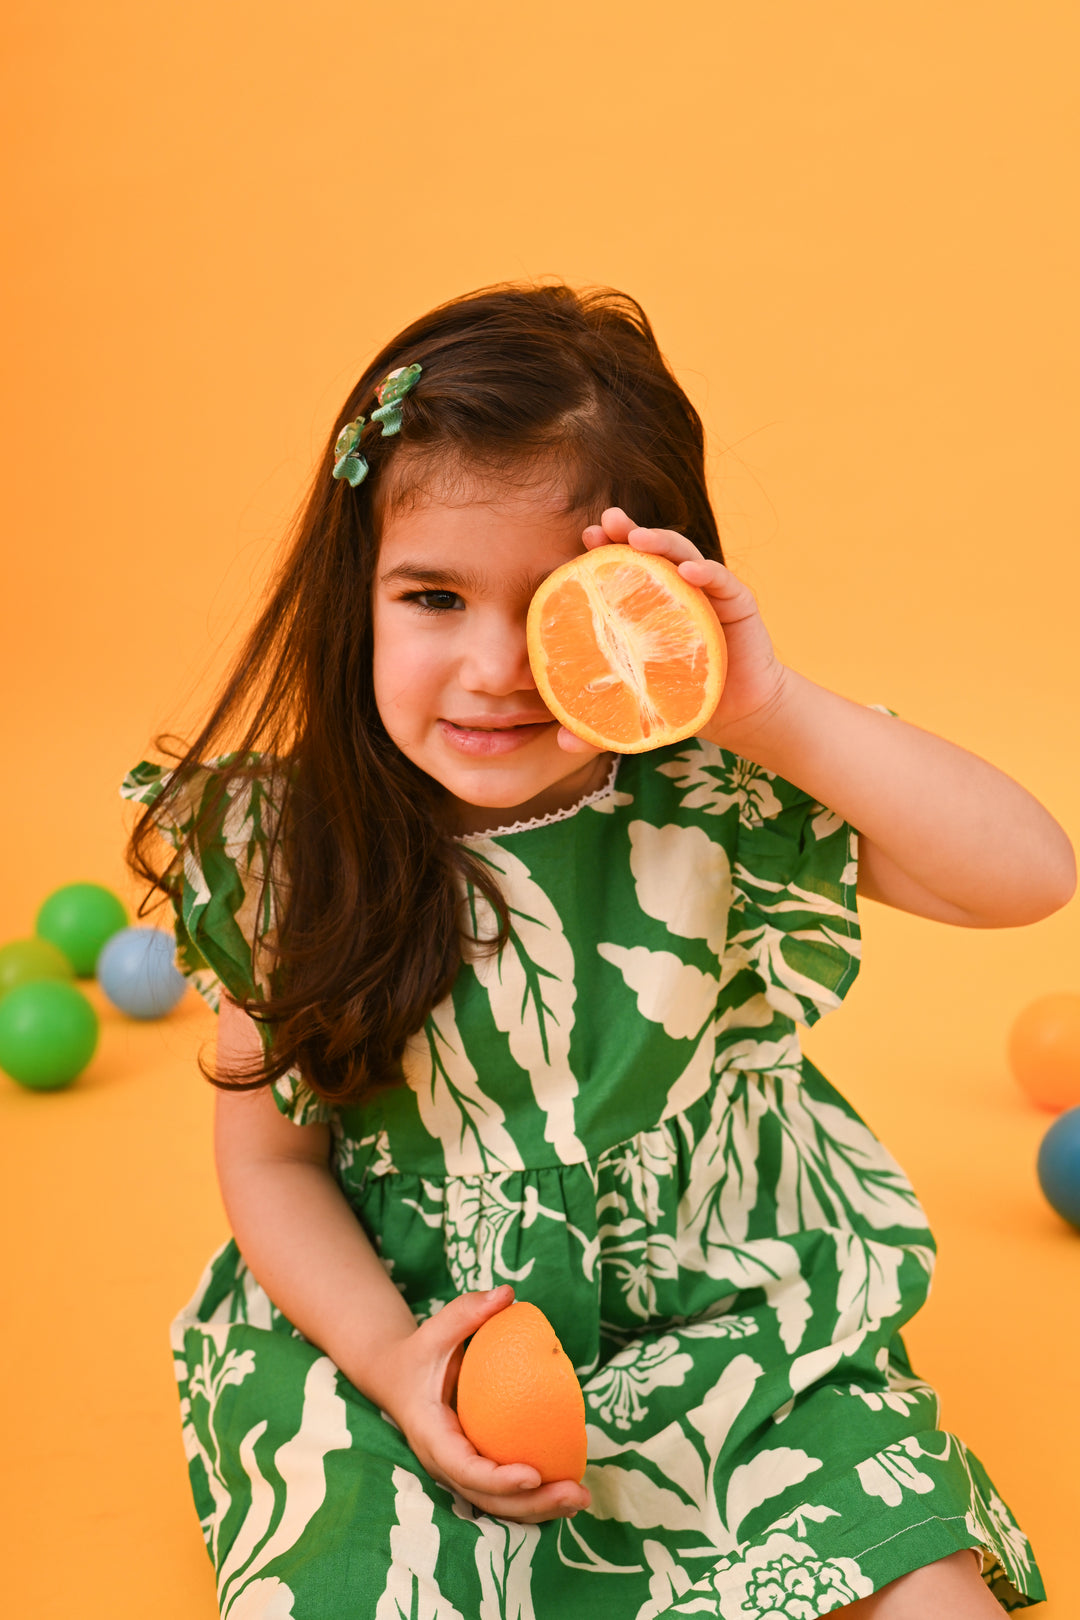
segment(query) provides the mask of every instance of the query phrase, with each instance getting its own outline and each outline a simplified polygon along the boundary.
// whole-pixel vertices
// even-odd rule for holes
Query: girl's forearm
[[[847,699],[787,669],[778,701],[738,735],[715,739],[791,782],[843,817],[911,878],[985,926],[1010,926],[1036,920],[1063,905],[1075,888],[1075,863],[1070,842],[1058,823],[1032,795],[995,766],[943,738]]]
[[[394,1350],[417,1329],[412,1313],[385,1270],[367,1236],[327,1167],[303,1159],[256,1159],[228,1166],[220,1175],[222,1195],[236,1241],[248,1266],[272,1301],[307,1338],[327,1353],[357,1388],[384,1409],[392,1410]]]

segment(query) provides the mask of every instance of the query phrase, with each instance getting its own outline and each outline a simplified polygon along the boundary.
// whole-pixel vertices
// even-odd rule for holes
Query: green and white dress
[[[335,1177],[419,1322],[460,1292],[508,1283],[550,1317],[586,1394],[590,1510],[530,1527],[484,1515],[427,1476],[396,1427],[274,1307],[230,1241],[216,1254],[172,1331],[193,1492],[227,1620],[645,1620],[688,1615],[745,1620],[812,1620],[962,1547],[983,1548],[984,1579],[1005,1610],[1045,1598],[1029,1543],[976,1457],[938,1422],[938,1395],[912,1371],[899,1332],[928,1296],[935,1242],[907,1177],[855,1112],[802,1054],[796,1027],[837,1006],[859,970],[855,831],[787,782],[717,747],[694,741],[615,761],[607,786],[568,811],[466,840],[497,876],[511,909],[513,936],[500,957],[470,961],[406,1052],[405,1082],[363,1108],[326,1110],[295,1075],[276,1086],[278,1107],[297,1122],[330,1120]],[[176,919],[179,963],[208,1000],[259,993],[267,979],[250,946],[272,802],[259,786],[231,802],[215,834],[188,851]],[[144,762],[124,780],[124,796],[152,805],[166,773]],[[163,834],[185,842],[205,781]]]

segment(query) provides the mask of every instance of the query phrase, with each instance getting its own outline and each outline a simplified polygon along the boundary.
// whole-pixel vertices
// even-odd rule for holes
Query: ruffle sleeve
[[[777,778],[771,783],[779,808],[770,820],[740,827],[733,876],[733,931],[729,936],[728,953],[738,952],[759,977],[770,1005],[793,1020],[810,1026],[827,1011],[839,1005],[858,973],[862,950],[856,905],[857,835],[841,818]]]
[[[797,787],[763,770],[760,791],[746,795],[739,827],[733,870],[733,914],[729,948],[739,952],[761,980],[768,1003],[781,1013],[808,1026],[839,1005],[857,977],[861,961],[861,936],[857,905],[858,831]],[[872,704],[878,711],[895,716],[895,710]]]
[[[223,988],[233,1000],[265,999],[269,990],[269,966],[264,950],[256,951],[255,940],[273,932],[273,890],[263,882],[275,810],[272,774],[257,780],[237,780],[214,813],[208,816],[212,796],[220,781],[221,769],[236,761],[237,755],[224,755],[194,773],[180,799],[173,799],[154,823],[163,838],[181,855],[180,869],[170,878],[178,967],[214,1011],[219,1011]],[[333,1111],[312,1093],[297,1069],[281,1077],[271,1088],[279,1111],[299,1125],[330,1121]],[[173,774],[169,768],[143,760],[124,776],[119,796],[134,803],[152,806],[161,798]],[[264,1044],[268,1046],[272,1032],[258,1024]]]

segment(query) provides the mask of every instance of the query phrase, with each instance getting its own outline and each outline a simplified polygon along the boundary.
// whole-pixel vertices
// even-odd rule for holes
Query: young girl
[[[233,1240],[217,1253],[173,1333],[193,1491],[229,1620],[648,1620],[677,1615],[802,1620],[835,1611],[900,1620],[989,1616],[1045,1596],[1027,1540],[977,1459],[938,1423],[938,1396],[911,1368],[899,1331],[927,1298],[935,1246],[909,1181],[864,1123],[801,1053],[796,1028],[838,1005],[859,970],[858,894],[958,926],[1016,926],[1047,916],[1073,892],[1073,853],[1057,822],[1015,782],[958,746],[824,689],[778,661],[751,593],[725,566],[705,483],[702,427],[635,302],[614,292],[506,285],[450,302],[409,327],[376,357],[345,404],[272,594],[211,717],[174,769],[141,763],[121,791],[144,806],[130,859],[175,906],[179,963],[219,1013],[215,1147]],[[728,640],[730,671],[717,712],[697,739],[620,759],[562,731],[541,702],[526,658],[525,613],[539,581],[585,547],[627,545],[666,556],[709,598]],[[457,1425],[452,1397],[465,1339],[516,1296],[546,1312],[582,1379],[590,1430],[586,1479],[543,1484],[529,1465],[498,1466],[475,1452]],[[147,851],[156,828],[176,851],[162,872]]]

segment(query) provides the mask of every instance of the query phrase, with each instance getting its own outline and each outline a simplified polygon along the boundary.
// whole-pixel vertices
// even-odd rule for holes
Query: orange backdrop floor
[[[115,1013],[91,985],[102,1018],[102,1040],[92,1065],[70,1091],[36,1096],[0,1079],[7,1245],[4,1409],[9,1499],[4,1516],[11,1554],[4,1574],[8,1612],[34,1619],[211,1620],[216,1613],[212,1576],[188,1493],[167,1335],[168,1319],[194,1288],[209,1253],[228,1233],[210,1162],[211,1093],[194,1067],[199,1045],[214,1036],[214,1019],[192,992],[165,1022],[138,1025]],[[907,1334],[916,1367],[943,1395],[943,1421],[977,1451],[1033,1542],[1051,1597],[1039,1613],[1060,1620],[1080,1616],[1074,1569],[1080,1417],[1076,1375],[1080,1322],[1080,1237],[1044,1204],[1034,1177],[1034,1155],[1049,1118],[1029,1106],[1006,1074],[1002,1035],[1017,1005],[1009,965],[1025,939],[1037,960],[1065,919],[995,935],[942,928],[867,905],[864,920],[868,966],[843,1007],[803,1036],[807,1050],[902,1161],[928,1210],[941,1250],[931,1301]],[[940,987],[912,1012],[914,983]]]

